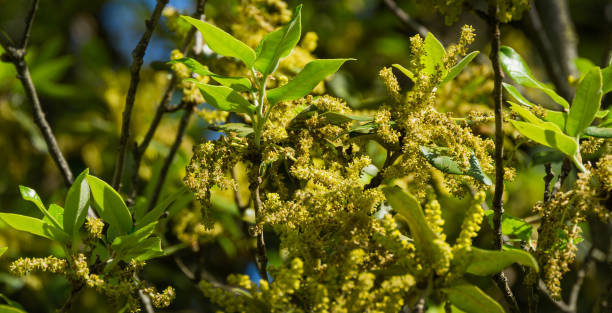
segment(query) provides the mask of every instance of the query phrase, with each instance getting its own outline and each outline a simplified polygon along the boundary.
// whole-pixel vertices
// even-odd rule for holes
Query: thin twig
[[[489,2],[488,14],[490,18],[489,23],[491,30],[491,49],[490,58],[494,73],[494,87],[493,94],[495,118],[495,165],[496,171],[494,197],[493,196],[492,208],[494,212],[493,220],[495,237],[495,247],[500,251],[503,247],[503,240],[501,226],[502,216],[504,211],[502,198],[504,186],[503,142],[504,140],[502,110],[503,106],[502,93],[502,87],[503,73],[502,73],[499,59],[500,39],[500,23],[497,17],[498,8],[496,3]],[[512,311],[518,313],[520,309],[506,278],[503,272],[494,275],[494,280],[502,292]]]
[[[397,4],[394,0],[384,0],[384,2],[388,8],[392,11],[401,22],[411,30],[419,34],[423,37],[427,35],[429,31],[427,28],[416,21],[400,7]]]
[[[545,166],[545,171],[546,175],[544,177],[545,186],[543,200],[544,198],[544,202],[546,202],[550,201],[551,197],[551,192],[550,185],[555,176],[554,175],[552,171],[552,167],[550,163],[547,163],[543,166]]]
[[[267,268],[267,258],[266,247],[264,237],[264,232],[262,228],[256,235],[257,243],[255,259],[257,268],[262,280],[268,281]],[[260,187],[262,183],[262,178],[258,176],[256,179],[256,181],[251,184],[251,189],[252,199],[254,204],[255,216],[258,217],[263,207],[260,194]],[[259,165],[253,167],[257,170],[259,167]]]
[[[561,189],[562,186],[565,180],[568,176],[571,170],[572,166],[571,161],[567,158],[565,158],[562,164],[562,166],[561,171],[555,184],[553,187],[552,193],[551,197],[555,196]]]
[[[33,0],[31,8],[26,19],[26,25],[19,49],[20,48],[25,51],[26,48],[29,40],[32,27],[34,18],[36,13],[38,9],[38,6],[39,0]]]
[[[132,182],[131,190],[128,203],[133,203],[137,193],[139,181],[138,176],[138,171],[140,167],[143,156],[154,136],[164,114],[176,111],[182,108],[182,105],[178,105],[171,107],[169,105],[170,101],[175,89],[176,77],[174,73],[172,73],[169,83],[158,105],[153,119],[141,143],[135,145],[133,153],[134,163],[131,180]],[[184,55],[189,55],[189,51],[190,43],[196,31],[195,27],[192,26],[184,42],[181,50]],[[199,0],[197,6],[194,16],[195,18],[202,19],[204,15],[207,0]]]
[[[135,101],[136,93],[140,79],[140,71],[143,63],[143,59],[152,34],[158,22],[163,9],[169,0],[157,0],[156,6],[152,14],[150,19],[145,22],[146,29],[136,47],[132,53],[133,61],[130,69],[131,75],[130,85],[127,93],[125,106],[123,114],[120,140],[112,182],[113,189],[119,189],[124,168],[124,164],[128,142],[130,138],[130,129],[132,110]]]
[[[149,203],[148,211],[152,210],[155,206],[158,200],[164,183],[170,167],[179,148],[182,142],[183,138],[188,126],[190,118],[194,111],[194,104],[187,104],[179,125],[179,127],[174,141],[167,156],[166,157],[163,164],[157,181]]]

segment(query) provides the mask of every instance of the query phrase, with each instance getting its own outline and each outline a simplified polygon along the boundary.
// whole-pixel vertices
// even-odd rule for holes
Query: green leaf
[[[95,176],[87,175],[86,178],[90,187],[96,210],[101,218],[111,226],[114,226],[119,233],[121,235],[129,233],[132,229],[132,217],[126,205],[120,195],[108,184]]]
[[[518,249],[494,250],[486,250],[472,247],[472,249],[466,257],[468,265],[466,272],[474,275],[485,276],[496,274],[500,272],[514,263],[530,267],[538,272],[538,266],[537,262],[532,255],[525,251]]]
[[[445,51],[444,47],[432,33],[428,33],[424,41],[423,47],[425,52],[425,56],[422,56],[421,61],[424,66],[424,70],[427,74],[431,74],[435,73],[439,69],[444,69],[443,64],[443,59],[445,55]]]
[[[439,86],[440,86],[452,80],[458,75],[459,75],[464,68],[479,54],[479,51],[473,51],[473,52],[467,55],[452,67],[444,78],[439,84]]]
[[[383,189],[388,204],[399,214],[405,218],[409,226],[411,235],[413,237],[417,249],[423,249],[426,251],[430,251],[430,245],[433,240],[437,238],[437,235],[429,228],[419,202],[414,196],[404,191],[400,187],[395,186],[391,187],[387,187]],[[431,253],[426,253],[426,255],[431,255]]]
[[[364,116],[348,114],[341,113],[328,111],[319,115],[325,117],[326,121],[330,123],[335,125],[342,124],[355,121],[362,122],[370,122],[374,120],[372,116]]]
[[[155,221],[146,225],[132,233],[127,235],[120,236],[115,238],[112,243],[112,247],[117,253],[117,257],[121,259],[123,255],[127,255],[131,253],[130,251],[137,248],[143,242],[150,236],[152,235],[158,223],[159,222]],[[129,258],[125,261],[129,262]]]
[[[195,80],[189,79],[189,81],[195,82],[199,88],[203,96],[210,105],[220,110],[232,112],[238,112],[250,114],[254,112],[255,108],[251,103],[231,88],[224,86],[217,86],[201,83]]]
[[[511,48],[507,46],[502,46],[500,49],[500,62],[505,73],[509,76],[517,83],[527,87],[539,89],[544,92],[557,103],[565,108],[569,108],[569,103],[554,91],[536,79],[531,72],[529,68],[520,55]]]
[[[501,226],[502,234],[508,236],[517,238],[525,242],[529,242],[533,230],[533,226],[521,219],[506,213],[502,213],[502,219]],[[489,224],[493,229],[493,218],[494,212],[491,210],[488,210],[484,212],[487,219]]]
[[[86,179],[86,177],[89,173],[89,169],[85,169],[74,181],[67,193],[65,202],[65,206],[63,224],[65,232],[71,236],[77,233],[79,229],[84,222],[88,212],[90,196],[90,189]]]
[[[545,114],[544,120],[550,122],[554,124],[561,129],[564,129],[566,124],[567,117],[567,113],[566,112],[547,110],[545,108],[546,116]]]
[[[151,237],[144,240],[132,249],[131,249],[121,258],[128,261],[134,259],[138,261],[146,261],[146,260],[165,255],[161,247],[161,239],[158,237]]]
[[[416,82],[416,77],[412,72],[401,65],[399,64],[393,64],[392,66],[399,70],[405,75],[409,78],[414,82]]]
[[[12,306],[6,305],[0,305],[0,313],[27,313],[27,312],[23,310]]]
[[[470,166],[467,170],[463,170],[455,160],[448,155],[450,149],[439,147],[432,147],[420,146],[420,151],[429,162],[433,166],[443,172],[448,174],[463,175],[467,175],[476,179],[486,185],[491,185],[492,183],[491,179],[483,172],[478,160],[473,153],[470,157]]]
[[[584,134],[592,137],[605,138],[612,138],[612,128],[606,128],[593,126],[589,126],[591,127],[587,127],[584,131]]]
[[[23,215],[8,213],[0,213],[0,219],[13,228],[20,231],[24,231],[38,236],[64,243],[68,240],[68,235],[56,227],[42,221],[42,220]]]
[[[197,28],[200,32],[205,42],[210,48],[212,50],[218,54],[224,56],[237,58],[244,62],[249,67],[253,66],[256,56],[255,52],[248,46],[221,29],[209,23],[187,16],[180,16],[185,20]]]
[[[9,307],[15,308],[23,310],[23,306],[17,302],[10,299],[4,295],[5,294],[0,293],[0,298],[4,300]],[[22,312],[26,312],[24,311],[19,311]],[[0,312],[2,312],[1,309]]]
[[[511,96],[515,98],[516,101],[523,105],[528,107],[532,107],[537,106],[531,102],[522,95],[513,85],[502,82],[502,84],[504,88]]]
[[[204,66],[197,61],[191,58],[183,58],[174,60],[168,62],[168,64],[172,64],[181,63],[185,65],[188,69],[197,74],[201,76],[209,76],[220,84],[231,88],[237,91],[248,91],[252,89],[252,85],[249,79],[244,77],[231,77],[219,75],[212,72],[208,70],[208,68]]]
[[[605,119],[608,115],[609,114],[609,110],[600,110],[595,114],[595,118],[601,119]]]
[[[256,50],[257,57],[254,63],[254,68],[260,72],[265,76],[274,72],[278,66],[280,59],[288,56],[299,41],[301,34],[301,10],[302,6],[300,3],[296,9],[292,20],[281,28],[265,35],[259,44]]]
[[[560,151],[569,156],[573,156],[578,149],[578,145],[574,139],[560,132],[552,130],[548,128],[524,122],[511,120],[512,125],[522,134],[528,138],[546,146],[553,148]]]
[[[272,89],[267,92],[267,98],[271,105],[275,104],[282,101],[288,101],[298,99],[308,94],[317,84],[328,76],[336,72],[344,62],[355,59],[318,59],[310,62],[290,81],[286,84],[278,88]]]
[[[61,224],[52,216],[49,213],[43,204],[41,199],[34,189],[24,186],[19,186],[21,195],[24,200],[29,201],[35,204],[37,208],[38,208],[52,225],[62,230]]]
[[[242,123],[226,123],[221,125],[215,124],[209,125],[209,129],[216,131],[219,131],[227,133],[235,133],[240,137],[246,137],[253,133],[254,132],[253,128],[249,125]]]
[[[574,64],[575,64],[577,69],[580,73],[584,75],[586,73],[592,68],[596,66],[593,62],[588,59],[579,57],[574,60]]]
[[[504,310],[500,304],[486,294],[480,289],[474,285],[465,283],[441,289],[443,293],[446,293],[450,302],[458,308],[466,313],[479,313],[483,312],[492,313],[505,313]]]
[[[508,101],[510,105],[510,109],[516,113],[527,122],[531,124],[537,125],[545,129],[548,129],[557,132],[563,133],[562,128],[555,123],[549,122],[545,122],[533,114],[530,110],[515,103]]]
[[[0,256],[1,256],[7,251],[8,247],[4,247],[0,248]]]
[[[178,191],[171,194],[166,197],[161,201],[150,211],[139,220],[136,221],[135,225],[135,229],[139,229],[159,220],[159,219],[166,209],[179,198],[185,195],[186,191],[186,187],[181,187]]]
[[[601,71],[598,67],[594,67],[586,74],[578,86],[577,90],[570,109],[566,123],[565,130],[568,135],[574,137],[578,136],[582,131],[592,123],[599,108],[601,103],[602,93],[602,76]]]
[[[602,94],[606,94],[612,91],[612,65],[611,65],[603,69],[602,70]]]
[[[54,218],[59,224],[60,226],[63,225],[64,213],[64,209],[60,206],[56,204],[50,204],[48,211],[50,216]],[[42,221],[49,223],[51,225],[55,226],[53,222],[48,218],[45,215],[42,219]],[[60,229],[65,230],[61,226]]]

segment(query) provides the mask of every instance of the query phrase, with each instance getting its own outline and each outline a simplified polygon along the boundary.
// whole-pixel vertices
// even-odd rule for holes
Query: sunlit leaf
[[[507,248],[503,250],[486,250],[473,247],[466,257],[468,266],[466,272],[471,274],[483,276],[491,275],[499,273],[504,269],[515,263],[526,266],[538,271],[538,266],[537,262],[533,256],[524,250]]]
[[[42,237],[64,243],[68,240],[68,235],[61,230],[54,226],[42,221],[42,220],[18,214],[6,213],[0,213],[0,219],[13,228],[17,230],[27,232]]]
[[[22,198],[35,204],[36,206],[43,214],[52,225],[60,229],[62,229],[61,225],[54,217],[50,215],[48,211],[43,204],[41,199],[34,189],[24,186],[19,185],[19,187]]]
[[[254,68],[263,74],[266,75],[273,73],[278,66],[279,60],[289,55],[300,39],[301,33],[301,11],[302,5],[298,5],[291,21],[279,29],[265,35],[256,50],[256,59],[254,63]]]
[[[502,82],[502,84],[504,88],[511,96],[515,98],[516,101],[523,105],[528,107],[532,107],[537,106],[531,102],[522,95],[513,85]]]
[[[584,131],[584,134],[592,137],[605,138],[612,138],[612,128],[606,128],[593,126],[589,126],[591,127],[587,127]]]
[[[399,70],[405,75],[409,78],[414,82],[416,82],[416,76],[412,72],[401,65],[399,64],[393,64],[392,66]]]
[[[231,112],[238,112],[252,114],[256,108],[251,103],[231,88],[224,86],[217,86],[201,83],[194,80],[190,80],[196,83],[207,103],[220,110]]]
[[[191,58],[182,58],[174,60],[168,62],[168,64],[182,63],[190,70],[195,73],[201,76],[209,76],[220,84],[224,86],[229,87],[237,91],[248,91],[252,89],[252,85],[249,79],[244,77],[232,77],[220,75],[216,74],[212,72],[206,67],[201,64],[197,61]]]
[[[597,67],[593,67],[584,77],[578,86],[575,97],[574,98],[567,118],[565,130],[568,135],[574,137],[581,133],[585,128],[589,126],[594,120],[601,103],[602,93],[602,77],[601,70]]]
[[[86,178],[91,190],[91,192],[96,209],[100,217],[111,226],[114,226],[120,235],[129,233],[132,229],[132,217],[125,203],[119,194],[108,184],[95,176],[87,175]]]
[[[502,219],[501,226],[502,234],[508,236],[512,237],[517,238],[525,242],[529,241],[531,237],[533,230],[533,226],[521,219],[513,216],[507,213],[502,213]],[[489,224],[493,229],[493,218],[494,212],[491,210],[488,210],[484,212],[487,219]]]
[[[236,133],[240,137],[246,137],[253,133],[254,129],[249,125],[242,123],[227,123],[223,124],[215,124],[209,125],[209,129],[216,131],[219,131],[227,133]]]
[[[424,66],[424,71],[428,74],[432,74],[437,71],[435,70],[444,69],[443,64],[443,59],[446,53],[444,47],[432,33],[428,33],[424,41],[423,47],[425,55],[421,57],[421,61]]]
[[[479,51],[474,51],[467,55],[457,63],[448,71],[448,73],[440,83],[439,86],[440,86],[452,80],[458,75],[459,75],[464,68],[479,54]]]
[[[84,222],[88,212],[90,196],[90,189],[86,177],[89,173],[89,169],[86,169],[76,178],[66,194],[65,206],[63,224],[65,232],[71,236],[73,236],[79,229]]]
[[[484,173],[478,160],[473,153],[470,157],[470,166],[467,170],[463,170],[459,164],[449,155],[449,149],[442,147],[433,147],[419,146],[420,150],[431,165],[443,172],[448,174],[463,175],[467,175],[476,179],[486,185],[491,185],[492,183],[491,179]]]
[[[476,286],[468,283],[463,283],[450,287],[442,288],[441,291],[447,294],[449,301],[458,308],[466,313],[480,313],[484,312],[491,313],[506,313],[502,307],[502,306]]]
[[[560,151],[569,156],[573,156],[578,149],[578,144],[574,139],[560,132],[556,131],[537,125],[525,122],[511,120],[512,125],[522,134],[528,138],[542,144]]]

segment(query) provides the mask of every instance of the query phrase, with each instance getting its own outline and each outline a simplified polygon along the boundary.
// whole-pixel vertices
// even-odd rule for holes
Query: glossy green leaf
[[[492,250],[486,250],[473,247],[466,257],[468,266],[465,272],[476,275],[483,276],[496,274],[513,264],[517,263],[521,265],[530,267],[538,272],[538,264],[534,257],[526,251],[518,249]]]
[[[606,94],[612,91],[612,65],[611,65],[603,69],[602,70],[602,94]]]
[[[502,213],[502,219],[501,226],[502,234],[510,237],[517,238],[527,243],[530,239],[533,231],[533,226],[521,219],[506,213]],[[493,228],[493,218],[494,212],[491,210],[486,210],[485,213],[485,217],[492,228]]]
[[[560,132],[544,127],[525,122],[511,120],[512,125],[523,135],[532,140],[544,145],[560,151],[569,156],[573,156],[578,149],[578,144],[574,139]]]
[[[1,256],[7,251],[8,247],[4,247],[0,248],[0,256]]]
[[[428,33],[425,38],[423,46],[425,55],[421,57],[421,61],[424,66],[424,70],[427,74],[431,74],[435,73],[439,69],[444,69],[443,64],[443,59],[446,53],[444,47],[432,33]]]
[[[593,67],[584,77],[578,86],[575,97],[574,98],[567,118],[565,130],[568,135],[574,137],[581,133],[585,128],[589,126],[594,120],[601,103],[602,93],[602,77],[601,70],[597,67]]]
[[[88,212],[90,196],[90,189],[86,177],[89,173],[89,169],[85,169],[74,181],[67,193],[65,203],[63,225],[65,232],[71,236],[78,232],[79,229],[84,222]]]
[[[520,55],[511,48],[507,46],[502,46],[500,49],[500,62],[505,73],[517,83],[529,88],[536,88],[544,92],[557,103],[565,108],[569,108],[569,103],[555,92],[555,91],[540,82],[534,77],[529,68]]]
[[[532,107],[536,106],[535,104],[531,102],[522,95],[513,85],[502,82],[502,84],[505,90],[519,103],[523,105],[528,107]]]
[[[409,78],[414,82],[416,82],[416,76],[412,72],[401,65],[399,64],[393,64],[392,66],[399,70],[405,75]]]
[[[0,313],[27,313],[27,312],[21,309],[8,305],[6,305],[0,304]]]
[[[135,229],[139,229],[159,220],[162,215],[172,203],[173,203],[178,199],[186,194],[187,189],[185,187],[181,187],[179,190],[169,195],[163,199],[150,211],[142,217],[142,219],[136,221],[135,225]]]
[[[220,131],[226,133],[236,133],[240,137],[246,137],[253,133],[254,129],[249,125],[242,123],[227,123],[219,125],[217,124],[209,125],[209,129],[216,131]]]
[[[564,129],[566,124],[567,117],[567,113],[565,112],[558,111],[548,110],[545,109],[546,115],[544,116],[544,120],[548,122],[550,122],[554,124],[561,129]]]
[[[48,211],[50,216],[54,218],[59,224],[61,226],[63,225],[64,213],[64,209],[60,206],[56,204],[50,204],[49,207]],[[49,223],[51,225],[56,226],[50,219],[45,216],[41,219],[45,222]],[[63,227],[58,227],[63,230],[64,230]]]
[[[391,187],[387,187],[383,189],[388,204],[399,214],[405,218],[408,224],[417,249],[423,249],[426,251],[430,250],[430,243],[438,237],[429,227],[427,223],[422,209],[418,200],[412,195],[404,191],[400,187],[395,186]]]
[[[323,113],[319,115],[325,118],[326,121],[330,123],[335,125],[342,124],[355,121],[360,122],[369,122],[373,121],[373,117],[364,115],[355,115],[329,111]]]
[[[182,63],[190,70],[195,73],[201,76],[209,76],[220,84],[231,88],[237,91],[248,91],[252,89],[252,85],[249,79],[244,77],[230,77],[216,74],[212,72],[206,67],[201,64],[197,61],[191,58],[182,58],[174,60],[168,62],[168,64]]]
[[[120,235],[129,233],[132,229],[132,217],[125,203],[119,194],[108,184],[95,176],[87,175],[86,179],[90,187],[95,207],[100,217],[111,226],[114,226]]]
[[[284,101],[296,100],[308,94],[317,84],[328,76],[336,72],[344,62],[355,59],[318,59],[310,62],[290,81],[286,84],[278,88],[272,89],[267,92],[267,98],[271,105]]]
[[[201,83],[195,80],[191,80],[197,84],[203,96],[209,104],[218,109],[223,111],[247,113],[250,114],[254,112],[255,108],[251,103],[231,88],[224,86],[217,86]]]
[[[545,129],[548,129],[553,131],[563,133],[562,128],[556,124],[551,122],[546,122],[537,117],[531,111],[524,107],[512,102],[508,101],[510,105],[510,109],[516,113],[527,122],[532,124],[537,125]]]
[[[583,75],[587,73],[590,69],[596,66],[591,60],[584,58],[579,58],[581,57],[574,59],[574,64],[575,64],[578,71]]]
[[[200,32],[205,42],[210,48],[212,50],[218,54],[224,56],[237,58],[244,62],[249,67],[253,66],[256,56],[255,52],[248,46],[223,30],[211,24],[188,16],[180,16],[185,20],[197,28]]]
[[[129,262],[130,260],[134,259],[138,261],[145,261],[156,257],[160,257],[165,255],[161,247],[161,239],[158,237],[151,237],[146,239],[141,242],[136,246],[128,251],[122,258],[124,260]]]
[[[491,179],[482,171],[482,168],[477,158],[473,153],[470,157],[470,166],[467,170],[463,170],[459,164],[450,156],[448,148],[436,147],[430,147],[420,146],[420,150],[431,165],[443,172],[448,174],[463,175],[467,175],[473,177],[486,185],[491,185],[492,183]]]
[[[452,80],[461,73],[461,72],[479,53],[479,51],[474,51],[467,55],[463,58],[450,69],[448,73],[440,83],[439,86],[440,86]]]
[[[147,238],[152,235],[158,223],[159,222],[155,221],[148,224],[130,234],[116,237],[112,242],[112,248],[116,251],[118,256],[121,257],[121,256],[129,253],[129,251],[135,248]]]
[[[67,241],[68,237],[62,230],[39,219],[17,214],[7,213],[0,213],[0,219],[13,228],[20,231],[24,231],[38,236],[64,243]]]
[[[301,10],[302,6],[300,3],[296,9],[293,17],[291,21],[279,29],[265,35],[256,50],[256,59],[254,63],[254,68],[263,74],[268,75],[274,72],[278,66],[280,59],[288,56],[299,41],[301,34]]]
[[[584,134],[592,137],[605,138],[612,138],[612,128],[606,128],[593,126],[589,126],[591,127],[587,127],[584,131]]]
[[[442,292],[446,293],[450,302],[458,308],[466,313],[480,313],[484,312],[491,313],[505,313],[502,306],[476,286],[468,283],[465,283],[441,289]]]
[[[595,118],[601,119],[605,119],[608,115],[609,114],[609,110],[600,110],[595,114]]]
[[[44,217],[46,217],[49,222],[52,225],[60,229],[62,229],[61,225],[54,217],[50,215],[48,211],[45,207],[41,199],[35,190],[25,186],[19,186],[19,187],[22,198],[35,204],[38,209],[42,212]]]

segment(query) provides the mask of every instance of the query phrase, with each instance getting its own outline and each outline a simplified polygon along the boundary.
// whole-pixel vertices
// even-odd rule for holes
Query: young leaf
[[[129,233],[132,229],[132,217],[126,205],[120,195],[108,184],[95,176],[87,175],[86,178],[91,190],[96,210],[102,219],[111,226],[115,226],[120,235]]]
[[[492,183],[491,179],[484,173],[478,160],[473,153],[470,157],[470,166],[465,172],[452,157],[448,156],[448,148],[432,147],[420,146],[420,150],[431,165],[445,173],[459,175],[468,175],[476,179],[486,185],[491,185]]]
[[[186,187],[182,187],[176,192],[171,194],[166,197],[161,201],[150,211],[140,219],[136,221],[135,225],[135,229],[139,229],[157,221],[161,216],[166,209],[174,202],[181,197],[185,195],[186,191]]]
[[[133,259],[140,261],[145,261],[157,257],[163,256],[165,254],[161,248],[161,239],[157,237],[151,237],[144,240],[138,245],[128,251],[121,259],[127,262]]]
[[[567,113],[566,112],[547,110],[545,108],[546,115],[544,116],[544,120],[548,122],[550,122],[554,124],[561,129],[564,129],[566,124],[567,117]]]
[[[500,49],[500,62],[505,73],[513,79],[517,83],[527,87],[536,88],[544,92],[557,103],[565,108],[569,108],[569,103],[554,91],[536,79],[531,72],[529,68],[520,55],[511,48],[507,46],[502,46]]]
[[[27,312],[21,309],[9,305],[5,305],[4,304],[0,305],[0,313],[27,313]]]
[[[274,72],[278,66],[280,59],[288,56],[299,41],[301,34],[301,10],[302,6],[301,4],[296,7],[293,19],[290,22],[279,29],[265,35],[256,50],[257,57],[254,63],[254,68],[260,72],[265,76]]]
[[[467,257],[468,259],[468,266],[465,272],[476,275],[483,276],[496,274],[514,263],[530,267],[538,272],[538,266],[537,262],[532,255],[525,251],[518,249],[492,250],[486,250],[472,247],[472,249]]]
[[[48,211],[50,216],[54,218],[59,224],[61,226],[63,225],[64,213],[64,209],[60,206],[56,204],[50,204]],[[55,226],[51,220],[45,216],[41,220]],[[63,230],[63,227],[59,227],[59,228]]]
[[[605,138],[612,138],[612,128],[606,128],[593,126],[589,126],[591,127],[587,127],[584,131],[584,134],[592,137]]]
[[[117,237],[113,240],[112,244],[112,248],[116,251],[118,255],[126,254],[129,250],[137,246],[147,238],[152,235],[158,222],[154,221],[141,228],[130,234]]]
[[[501,225],[502,234],[507,236],[519,238],[521,241],[527,242],[530,240],[533,229],[533,226],[521,219],[513,216],[503,212]],[[493,228],[493,212],[494,211],[490,210],[485,211],[485,216],[488,221],[489,225]]]
[[[188,16],[180,16],[185,20],[197,28],[200,32],[207,45],[215,52],[220,55],[224,56],[237,58],[244,62],[249,67],[253,66],[256,56],[255,52],[248,46],[221,29],[211,24]]]
[[[232,112],[238,112],[250,114],[254,112],[255,108],[252,104],[231,88],[223,86],[218,86],[210,85],[191,80],[196,83],[207,102],[214,107],[220,110]]]
[[[220,84],[231,88],[237,91],[248,91],[252,89],[252,85],[249,79],[244,77],[231,77],[219,75],[214,73],[210,71],[204,66],[197,61],[191,58],[182,58],[174,60],[168,62],[168,64],[182,63],[190,69],[193,72],[201,76],[209,76]]]
[[[344,62],[355,59],[318,59],[310,62],[290,81],[286,84],[280,87],[268,91],[267,98],[271,105],[275,104],[282,101],[288,101],[298,99],[308,94],[317,84],[328,76],[336,72]]]
[[[209,125],[209,129],[216,131],[219,131],[227,133],[231,133],[231,132],[235,133],[240,137],[246,137],[253,133],[254,129],[249,125],[242,123],[226,123],[221,125],[215,124]]]
[[[43,204],[41,199],[34,189],[24,186],[19,185],[19,187],[22,198],[35,204],[36,206],[43,214],[52,225],[62,230],[61,224],[52,216],[49,213]]]
[[[476,286],[468,283],[465,283],[445,288],[442,288],[442,292],[446,293],[450,302],[458,308],[466,313],[479,313],[483,312],[492,313],[505,313],[500,304],[486,294]]]
[[[63,226],[66,233],[72,236],[77,232],[85,220],[89,206],[90,194],[90,189],[86,179],[86,177],[89,173],[89,169],[85,169],[74,181],[67,193],[65,203]]]
[[[61,230],[54,226],[44,222],[42,220],[23,215],[8,213],[0,213],[0,219],[13,228],[20,231],[24,231],[38,236],[64,243],[68,240],[68,235]]]
[[[429,244],[438,236],[429,228],[419,202],[414,196],[402,190],[400,187],[395,186],[393,187],[387,187],[383,189],[386,198],[389,205],[399,214],[405,218],[408,224],[417,249],[430,250]]]
[[[602,70],[602,94],[606,94],[612,91],[612,65],[611,65],[603,69]]]
[[[458,75],[459,75],[464,68],[479,54],[479,51],[473,51],[473,52],[467,55],[451,68],[448,73],[444,78],[439,84],[439,86],[440,86],[452,80]]]
[[[522,134],[528,138],[546,146],[553,148],[560,151],[569,156],[573,156],[578,149],[578,145],[574,139],[560,132],[545,128],[545,127],[524,122],[511,120],[512,125]]]
[[[399,64],[393,64],[392,66],[399,70],[405,75],[409,78],[414,82],[416,82],[416,78],[414,74],[412,72],[401,65]]]
[[[523,96],[513,85],[502,82],[502,84],[504,88],[510,95],[516,99],[516,101],[525,106],[530,107],[534,107],[535,105]]]
[[[445,55],[445,51],[444,47],[432,33],[428,33],[424,41],[424,46],[425,55],[421,59],[421,61],[424,65],[424,69],[427,74],[431,74],[435,73],[437,69],[444,69],[443,64],[443,59]]]
[[[599,108],[601,103],[602,93],[602,76],[601,71],[598,67],[594,67],[586,74],[578,86],[577,90],[570,109],[566,123],[565,130],[568,135],[574,137],[581,133],[582,131],[592,123]]]
[[[526,108],[519,105],[510,101],[507,101],[510,105],[511,110],[518,114],[522,118],[527,122],[532,124],[537,125],[545,129],[548,129],[553,131],[563,133],[562,128],[557,125],[556,123],[546,122],[543,121]]]
[[[0,256],[1,256],[7,251],[8,247],[4,247],[0,248]]]

